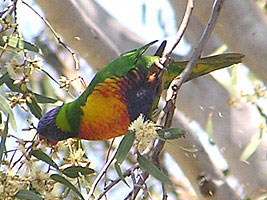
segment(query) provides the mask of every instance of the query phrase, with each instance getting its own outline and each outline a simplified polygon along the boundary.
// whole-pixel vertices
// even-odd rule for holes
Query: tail
[[[193,70],[192,72],[186,81],[188,81],[199,77],[207,74],[213,71],[227,67],[232,66],[230,65],[241,63],[244,56],[244,55],[237,53],[230,53],[226,54],[221,54],[219,55],[202,58],[198,60],[197,65]],[[164,84],[164,89],[168,88],[172,80],[182,72],[186,66],[188,62],[189,61],[183,61],[181,62],[175,62],[171,63],[168,67],[168,69],[164,74],[163,80]]]

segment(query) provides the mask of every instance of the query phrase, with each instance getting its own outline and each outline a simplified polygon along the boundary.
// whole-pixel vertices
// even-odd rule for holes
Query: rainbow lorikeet
[[[161,71],[154,64],[160,60],[157,52],[155,56],[145,56],[144,53],[154,42],[152,42],[136,50],[131,51],[122,55],[108,64],[97,73],[91,83],[79,97],[74,101],[55,108],[46,113],[39,122],[37,129],[38,133],[52,142],[63,140],[69,138],[78,138],[90,140],[105,140],[125,134],[130,123],[136,119],[141,113],[149,119],[154,105],[158,100],[160,95],[159,92],[162,88],[166,89],[174,78],[181,73],[188,62],[172,62],[167,66],[165,71],[162,76],[159,75]],[[232,54],[225,54],[203,58],[199,59],[197,66],[194,69],[187,81],[206,74],[212,71],[233,65],[241,62],[243,55],[234,53]]]

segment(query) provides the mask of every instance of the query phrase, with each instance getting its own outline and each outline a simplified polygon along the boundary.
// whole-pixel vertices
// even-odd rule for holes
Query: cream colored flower
[[[131,123],[129,127],[128,128],[129,131],[131,131],[135,132],[135,138],[137,150],[140,152],[142,152],[152,145],[152,141],[157,137],[156,129],[157,130],[156,124],[150,120],[145,120],[145,118],[143,114],[141,113],[137,119]]]

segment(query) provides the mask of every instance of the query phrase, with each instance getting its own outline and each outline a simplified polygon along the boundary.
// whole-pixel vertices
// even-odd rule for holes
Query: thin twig
[[[128,200],[126,199],[132,200],[136,199],[137,195],[142,187],[138,187],[144,184],[147,179],[149,175],[146,171],[143,171],[140,176],[140,177],[138,181],[135,185],[134,188],[127,196],[124,200]]]
[[[164,185],[162,182],[162,189],[163,193],[162,200],[167,200],[168,196],[166,189],[165,183]]]
[[[119,178],[113,181],[107,186],[105,187],[104,191],[100,194],[96,200],[100,200],[105,194],[117,184],[121,181],[121,178]],[[133,171],[139,168],[139,166],[138,165],[134,165],[136,166],[132,167],[124,172],[123,175],[124,178],[129,176],[133,174]]]
[[[194,51],[192,56],[189,61],[186,67],[179,76],[178,76],[174,79],[170,85],[170,86],[167,91],[167,98],[166,96],[167,101],[172,98],[173,98],[173,95],[177,96],[177,92],[188,77],[192,71],[196,64],[198,59],[200,58],[201,53],[204,46],[215,26],[220,11],[225,0],[215,0],[212,11],[207,26],[206,26],[204,31],[197,46]]]
[[[96,178],[95,179],[91,187],[88,195],[88,199],[90,200],[92,195],[93,195],[94,191],[95,191],[96,187],[101,179],[104,175],[106,172],[106,171],[111,164],[115,158],[117,153],[118,147],[114,150],[114,151],[110,158],[103,167]]]
[[[168,52],[164,52],[162,58],[163,59],[167,59],[168,62],[170,56],[176,47],[179,43],[183,36],[190,20],[194,6],[194,0],[188,0],[187,5],[183,19],[179,28],[176,35],[176,39],[175,42],[172,47]],[[165,61],[164,62],[165,64]]]
[[[173,51],[179,43],[184,34],[186,29],[188,26],[192,13],[194,6],[194,0],[188,0],[185,12],[183,18],[183,19],[179,28],[176,35],[176,39],[175,42],[170,50],[167,52],[164,51],[161,58],[161,63],[164,65],[162,66],[167,66],[171,55]],[[166,105],[164,109],[159,115],[157,122],[159,124],[161,124],[168,111],[169,110],[170,110],[169,106],[173,106],[167,101]]]
[[[71,48],[64,43],[54,29],[47,20],[38,13],[35,9],[25,2],[26,1],[21,0],[23,4],[25,4],[27,6],[41,18],[46,25],[51,31],[54,35],[58,41],[59,45],[60,44],[69,51],[73,58],[75,65],[75,69],[78,70],[79,68],[79,62],[75,53]]]
[[[108,150],[108,153],[107,154],[105,163],[107,163],[112,149],[113,144],[115,140],[115,138],[113,138],[110,144],[110,146]],[[104,182],[104,188],[106,188],[107,182],[106,184],[107,178],[107,173],[105,173]]]

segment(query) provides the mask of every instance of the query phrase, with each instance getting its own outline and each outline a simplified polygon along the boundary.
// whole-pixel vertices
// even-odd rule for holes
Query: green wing
[[[123,54],[119,57],[108,64],[97,73],[94,78],[90,84],[80,97],[76,100],[79,101],[81,105],[82,103],[83,105],[86,100],[86,99],[91,93],[94,89],[97,84],[104,82],[105,79],[111,77],[121,77],[126,75],[129,71],[137,66],[141,66],[148,69],[149,70],[150,65],[151,65],[156,57],[151,56],[143,56],[144,52],[152,45],[158,41],[154,41],[150,43],[145,45],[140,48]]]
[[[214,56],[206,57],[202,58],[198,60],[197,65],[193,70],[189,77],[186,81],[188,81],[199,77],[207,74],[213,71],[227,67],[232,66],[230,65],[241,63],[244,56],[244,55],[236,53],[230,53],[228,54],[222,54]],[[184,61],[180,62],[175,62],[171,63],[168,67],[168,69],[164,74],[163,81],[164,85],[164,89],[168,88],[169,85],[173,79],[181,73],[186,66],[188,62],[189,61]]]

